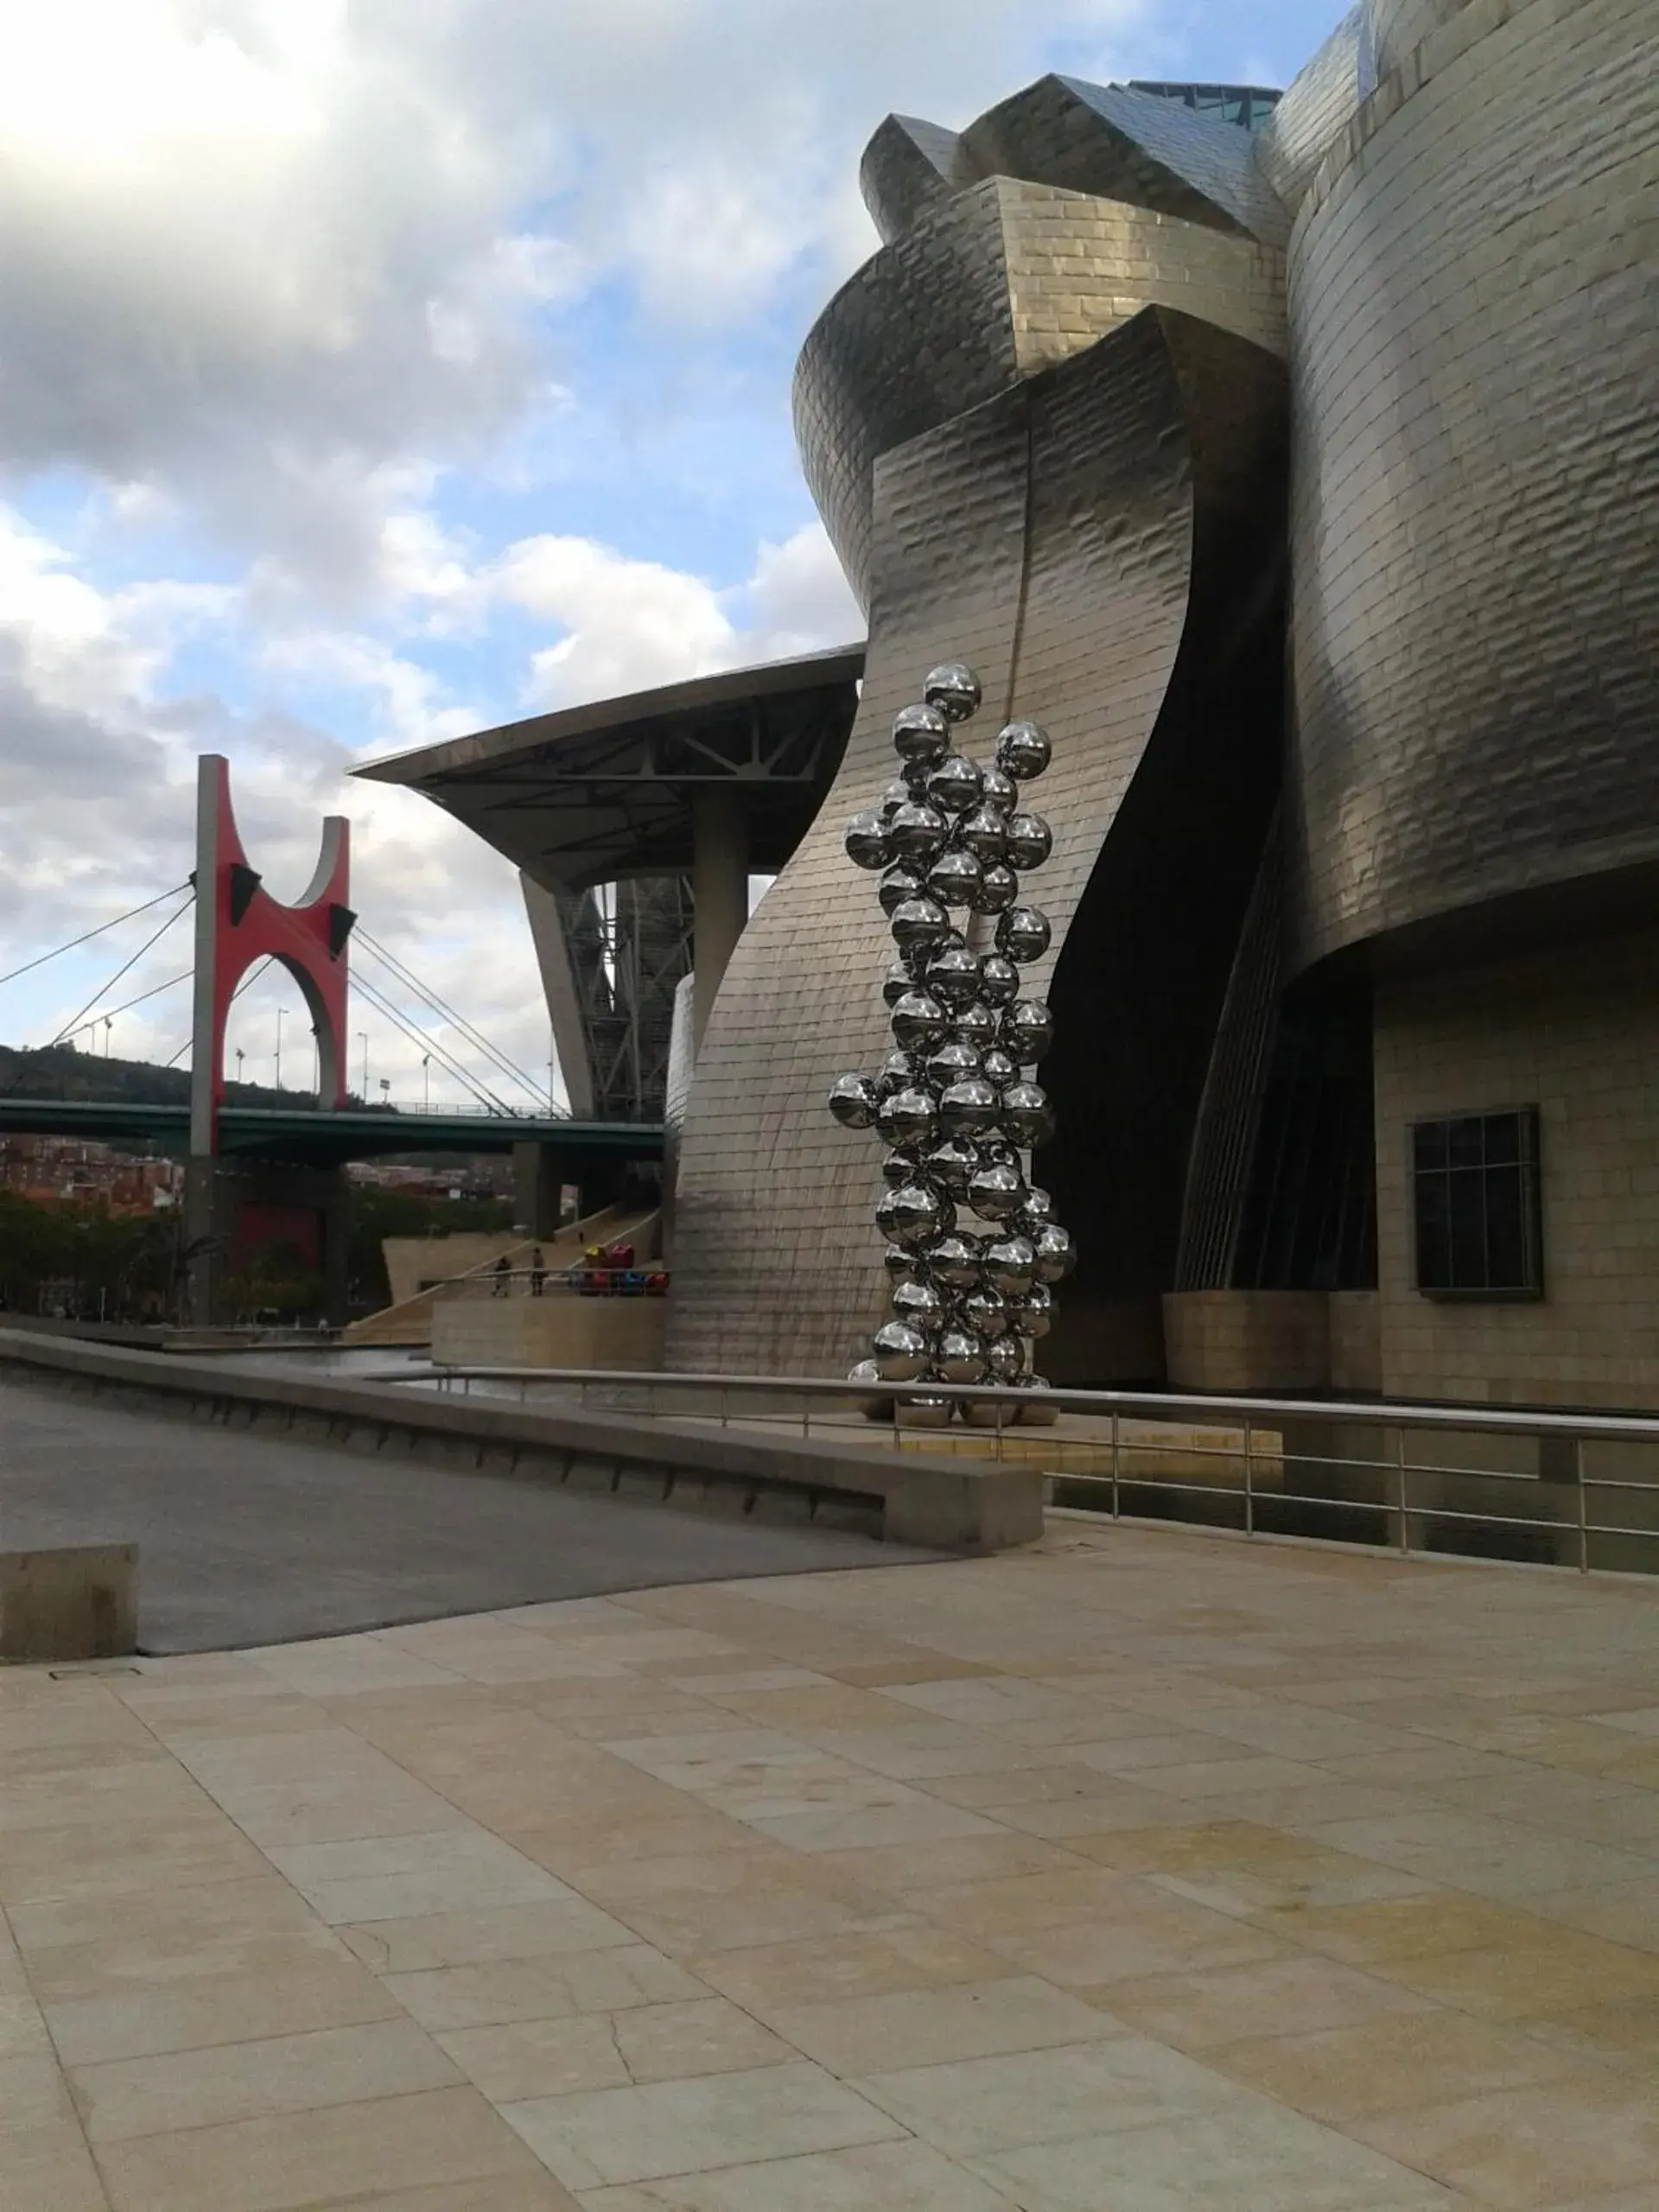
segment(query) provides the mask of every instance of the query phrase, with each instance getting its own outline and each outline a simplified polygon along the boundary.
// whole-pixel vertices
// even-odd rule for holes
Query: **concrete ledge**
[[[1033,1541],[1042,1535],[1044,1475],[1039,1469],[955,1457],[941,1466],[915,1454],[677,1425],[672,1420],[528,1407],[317,1376],[247,1375],[203,1361],[0,1330],[0,1372],[24,1373],[99,1393],[138,1394],[192,1418],[381,1457],[405,1455],[461,1471],[505,1475],[690,1510],[801,1519],[931,1548],[982,1554]]]
[[[0,1662],[13,1663],[82,1661],[131,1654],[136,1648],[137,1547],[129,1543],[0,1553]]]

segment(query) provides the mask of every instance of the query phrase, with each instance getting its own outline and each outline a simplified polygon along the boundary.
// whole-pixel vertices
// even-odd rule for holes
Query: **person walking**
[[[503,1253],[493,1265],[493,1296],[505,1297],[509,1293],[510,1274],[510,1263],[506,1255]]]
[[[531,1295],[538,1299],[543,1295],[546,1277],[546,1268],[543,1252],[539,1244],[533,1248],[530,1263]]]

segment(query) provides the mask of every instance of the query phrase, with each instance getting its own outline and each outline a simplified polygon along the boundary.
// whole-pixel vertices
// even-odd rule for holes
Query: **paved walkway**
[[[391,1463],[194,1421],[175,1411],[115,1406],[7,1376],[0,1379],[0,1543],[8,1548],[134,1541],[140,1546],[140,1645],[147,1652],[199,1651],[317,1636],[532,1602],[739,1576],[887,1563],[908,1554],[858,1535],[798,1525],[752,1522],[566,1493],[550,1484],[451,1471],[399,1455]]]
[[[990,1561],[656,1590],[251,1653],[145,1662],[131,1671],[0,1675],[0,2208],[14,2212],[270,2212],[309,2206],[425,2212],[1423,2212],[1456,2206],[1654,2212],[1659,2180],[1659,1586],[1057,1523],[1043,1548]]]

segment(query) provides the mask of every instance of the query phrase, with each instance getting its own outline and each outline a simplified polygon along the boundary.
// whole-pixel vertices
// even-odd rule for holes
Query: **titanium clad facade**
[[[1658,125],[1659,19],[1649,0],[1541,0],[1509,9],[1479,0],[1433,27],[1446,8],[1379,6],[1375,21],[1393,37],[1425,25],[1431,35],[1368,104],[1303,200],[1291,250],[1290,306],[1296,429],[1292,498],[1295,963],[1301,968],[1365,942],[1427,932],[1442,941],[1501,900],[1511,932],[1567,892],[1587,912],[1599,880],[1659,863],[1659,565],[1652,553],[1659,522]]]
[[[883,1301],[867,1151],[823,1113],[829,1082],[885,1050],[886,921],[851,893],[841,825],[892,776],[889,724],[932,659],[966,658],[982,677],[988,717],[1038,713],[1055,739],[1055,763],[1033,796],[1056,833],[1042,892],[1055,940],[1032,986],[1066,995],[1068,965],[1137,1005],[1165,995],[1186,1039],[1181,1067],[1155,1088],[1129,1079],[1135,1024],[1109,1039],[1090,1016],[1076,1025],[1101,1056],[1080,1089],[1077,1133],[1049,1175],[1060,1206],[1133,1211],[1149,1174],[1158,1192],[1138,1206],[1130,1244],[1102,1237],[1069,1297],[1085,1336],[1154,1314],[1160,1249],[1173,1255],[1185,1139],[1277,776],[1285,414],[1282,256],[1230,221],[1203,224],[1032,179],[995,178],[925,206],[909,229],[844,287],[808,339],[797,377],[797,420],[808,478],[872,623],[864,693],[839,776],[817,821],[768,893],[734,955],[701,1048],[680,1142],[669,1363],[689,1369],[822,1371],[855,1357]],[[1130,793],[1147,836],[1179,852],[1185,779],[1211,779],[1176,881],[1201,887],[1169,963],[1152,928],[1131,962],[1109,936],[1137,887],[1160,912],[1133,839],[1112,841]],[[1092,896],[1094,915],[1071,950],[1073,924]],[[1179,112],[1193,133],[1232,130]]]

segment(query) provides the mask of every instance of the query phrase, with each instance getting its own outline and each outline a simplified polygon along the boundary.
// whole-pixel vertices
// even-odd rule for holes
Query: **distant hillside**
[[[64,1045],[35,1050],[0,1046],[0,1091],[21,1096],[60,1098],[92,1103],[126,1102],[137,1104],[185,1104],[189,1101],[189,1070],[77,1052]],[[226,1084],[226,1096],[241,1105],[301,1109],[315,1103],[310,1094],[233,1081]]]

